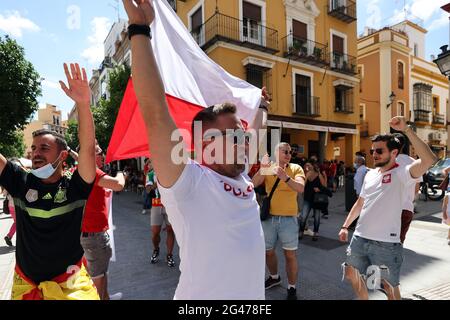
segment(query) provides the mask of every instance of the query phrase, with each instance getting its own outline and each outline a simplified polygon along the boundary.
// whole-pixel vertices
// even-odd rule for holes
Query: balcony
[[[306,117],[320,117],[320,98],[312,96],[297,94],[293,94],[293,106],[295,111],[294,115]]]
[[[331,54],[331,59],[330,66],[332,70],[343,73],[351,75],[355,75],[357,74],[356,65],[356,58],[352,56],[345,54],[333,51]]]
[[[197,29],[192,31],[191,34],[204,51],[219,41],[227,42],[268,53],[273,54],[279,51],[278,46],[278,31],[267,27],[250,20],[244,21],[225,15],[218,13],[216,13]]]
[[[290,34],[282,39],[283,47],[283,53],[285,57],[289,57],[293,60],[304,62],[312,65],[319,66],[324,66],[328,64],[327,49],[326,45],[303,38],[292,36],[294,35]]]
[[[433,117],[432,124],[443,125],[445,125],[445,116],[441,114],[434,114]]]
[[[361,121],[360,124],[360,137],[369,137],[368,121]]]
[[[420,122],[429,123],[430,121],[430,112],[426,110],[414,110],[414,118],[415,122]]]
[[[329,0],[328,9],[328,14],[342,21],[347,23],[351,23],[357,20],[357,16],[356,3],[350,0]]]

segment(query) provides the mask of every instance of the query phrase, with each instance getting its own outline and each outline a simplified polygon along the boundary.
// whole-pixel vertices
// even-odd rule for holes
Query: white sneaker
[[[123,296],[121,292],[117,292],[119,293],[116,293],[112,295],[109,296],[110,300],[122,300],[122,296]]]
[[[312,230],[308,229],[304,231],[304,235],[314,236],[314,232]]]
[[[143,209],[141,213],[144,215],[148,212],[147,211],[146,209]]]

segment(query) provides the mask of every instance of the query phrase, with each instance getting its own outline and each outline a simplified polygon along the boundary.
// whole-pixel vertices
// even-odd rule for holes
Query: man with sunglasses
[[[112,254],[112,249],[110,244],[108,215],[113,213],[108,212],[108,197],[111,196],[111,191],[119,192],[123,190],[125,182],[124,172],[118,171],[115,177],[110,176],[100,169],[104,167],[104,153],[97,143],[95,151],[96,155],[96,175],[93,189],[87,201],[82,222],[80,242],[84,251],[84,256],[87,261],[87,269],[98,291],[101,300],[117,300],[121,299],[122,293],[117,293],[110,296],[107,287],[107,275],[110,261]],[[78,161],[78,153],[68,148],[69,153],[75,161]]]
[[[393,134],[378,135],[373,138],[370,153],[373,157],[375,169],[368,172],[365,178],[360,196],[350,212],[339,233],[339,239],[345,243],[348,239],[348,227],[359,215],[359,220],[347,251],[347,259],[343,266],[344,277],[349,280],[355,292],[359,299],[368,299],[368,292],[364,275],[370,271],[376,273],[368,275],[370,280],[376,279],[373,287],[382,291],[386,294],[389,300],[396,300],[401,299],[400,290],[400,270],[403,259],[401,239],[401,218],[403,207],[411,187],[436,161],[436,157],[427,144],[420,139],[407,124],[405,117],[395,117],[390,120],[390,125],[394,130],[403,132],[410,141],[420,158],[408,166],[401,166],[396,162],[401,146],[400,141]]]
[[[131,40],[133,84],[139,105],[147,130],[149,145],[162,203],[166,209],[180,248],[180,269],[181,273],[175,295],[175,299],[193,300],[191,299],[244,300],[264,299],[264,237],[261,225],[258,205],[252,182],[245,172],[246,167],[245,156],[250,149],[245,140],[245,135],[238,134],[237,142],[227,131],[244,131],[244,126],[237,114],[236,105],[228,103],[218,104],[201,110],[194,118],[194,128],[196,122],[202,124],[202,130],[193,130],[193,141],[198,161],[191,160],[186,152],[179,150],[180,142],[172,140],[172,135],[177,129],[169,113],[163,85],[153,51],[149,26],[156,17],[152,2],[148,0],[122,0],[129,19],[129,36]],[[263,104],[251,126],[258,130],[258,123],[266,119],[267,104]],[[212,130],[216,132],[205,140],[205,135]],[[264,89],[262,103],[268,98]],[[196,138],[196,132],[202,134]]]
[[[272,164],[269,170],[269,175],[265,175],[261,168],[252,180],[256,188],[265,181],[266,194],[270,194],[278,178],[279,182],[274,192],[270,204],[270,209],[271,217],[262,222],[266,246],[266,263],[269,270],[269,276],[265,282],[265,288],[268,289],[281,284],[281,278],[278,272],[278,265],[275,249],[278,238],[283,248],[286,261],[286,266],[288,282],[287,295],[287,300],[297,300],[296,287],[298,276],[298,266],[296,252],[298,245],[299,229],[297,216],[299,211],[298,206],[297,197],[299,193],[303,193],[306,179],[303,169],[297,164],[290,163],[292,152],[290,144],[283,142],[276,146],[275,152],[276,163]]]

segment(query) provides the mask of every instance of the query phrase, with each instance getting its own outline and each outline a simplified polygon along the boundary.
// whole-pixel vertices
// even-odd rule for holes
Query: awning
[[[357,129],[348,128],[334,127],[327,126],[313,125],[299,123],[276,121],[268,121],[268,126],[271,127],[283,128],[303,130],[316,131],[323,132],[338,133],[351,134],[355,134],[359,133]]]

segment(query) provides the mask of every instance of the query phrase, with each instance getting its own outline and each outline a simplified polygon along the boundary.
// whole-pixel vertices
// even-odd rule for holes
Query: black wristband
[[[128,26],[128,37],[131,41],[131,38],[135,35],[144,35],[150,38],[151,40],[151,31],[150,27],[151,26],[145,25],[132,24]]]
[[[348,229],[348,227],[346,227],[342,226],[341,229],[349,230]]]
[[[287,183],[292,179],[289,177],[283,182]]]

